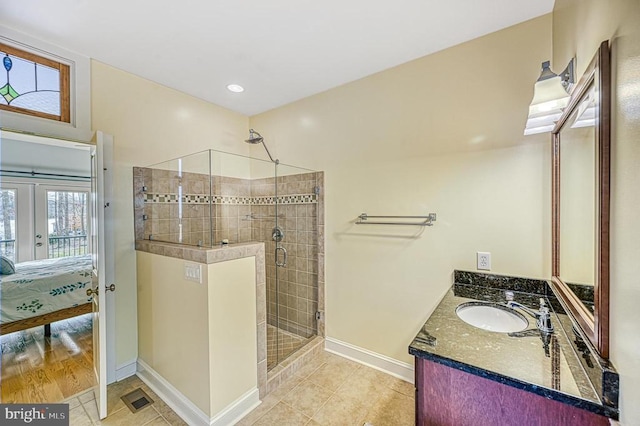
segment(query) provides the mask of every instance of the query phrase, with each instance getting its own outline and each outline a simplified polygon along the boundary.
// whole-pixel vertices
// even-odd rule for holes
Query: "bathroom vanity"
[[[483,425],[508,424],[609,425],[609,418],[618,419],[618,376],[608,363],[593,352],[563,310],[546,281],[460,271],[455,271],[453,285],[411,343],[408,350],[415,358],[416,408],[416,425]],[[490,331],[468,324],[456,314],[459,305],[475,301],[490,302],[505,306],[511,295],[516,302],[538,311],[541,297],[550,310],[553,333],[541,332],[532,316],[516,308],[529,321],[523,330],[509,333]]]

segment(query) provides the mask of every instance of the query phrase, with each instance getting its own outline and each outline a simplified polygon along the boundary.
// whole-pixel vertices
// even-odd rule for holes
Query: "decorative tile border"
[[[277,198],[279,204],[313,204],[318,202],[318,196],[315,194],[300,194],[296,195],[284,195]],[[257,205],[271,205],[275,204],[275,197],[271,196],[264,196],[260,197],[253,197],[252,200],[253,200],[252,204]]]
[[[145,203],[149,202],[158,203],[173,202],[177,202],[177,198],[178,198],[177,194],[144,194],[144,199]]]
[[[193,204],[197,204],[202,203],[207,204],[208,202],[209,196],[196,194],[182,195],[182,197],[179,197],[179,194],[158,194],[148,193],[144,195],[144,203],[178,203],[179,198],[183,203]]]
[[[180,196],[177,194],[168,194],[146,193],[144,196],[144,203],[178,203],[180,201],[187,204],[209,204],[209,200],[212,199],[212,204],[225,205],[274,205],[276,202],[276,196],[245,197],[241,196],[229,196],[215,195],[211,196],[198,194],[187,194]],[[285,195],[277,197],[278,204],[315,204],[319,201],[317,194],[297,194],[295,195]]]
[[[213,204],[234,205],[249,205],[254,204],[251,197],[237,196],[229,196],[213,195]]]

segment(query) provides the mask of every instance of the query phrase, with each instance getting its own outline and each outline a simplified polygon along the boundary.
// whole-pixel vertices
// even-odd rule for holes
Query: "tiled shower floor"
[[[277,328],[271,325],[267,325],[267,369],[269,370],[275,366],[279,360],[281,361],[306,344],[309,339],[297,335]]]

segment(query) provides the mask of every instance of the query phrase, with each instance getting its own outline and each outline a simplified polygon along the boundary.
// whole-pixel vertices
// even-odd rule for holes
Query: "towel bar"
[[[399,225],[422,226],[433,226],[433,222],[436,221],[436,213],[430,213],[426,216],[373,216],[366,213],[361,213],[357,219],[356,224],[364,224],[387,225]],[[372,218],[379,219],[425,219],[421,222],[413,222],[391,221],[368,221]]]

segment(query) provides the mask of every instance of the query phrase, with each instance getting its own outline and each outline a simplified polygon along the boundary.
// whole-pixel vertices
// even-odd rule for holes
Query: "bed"
[[[91,282],[92,266],[91,255],[69,257],[23,262],[15,265],[15,274],[0,276],[0,335],[14,332],[41,325],[45,325],[45,332],[48,336],[50,331],[48,325],[53,322],[91,312],[92,308],[92,298],[86,294],[86,290],[92,287]]]

